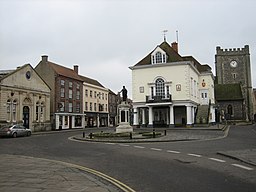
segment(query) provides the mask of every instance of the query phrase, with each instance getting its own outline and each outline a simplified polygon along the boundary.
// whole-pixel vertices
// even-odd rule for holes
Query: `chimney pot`
[[[42,57],[42,61],[47,62],[48,60],[48,56],[47,55],[43,55]]]
[[[74,70],[78,75],[78,70],[79,66],[78,65],[74,65]]]
[[[172,44],[171,42],[171,46],[174,50],[174,51],[178,53],[178,43],[177,42],[173,42]]]

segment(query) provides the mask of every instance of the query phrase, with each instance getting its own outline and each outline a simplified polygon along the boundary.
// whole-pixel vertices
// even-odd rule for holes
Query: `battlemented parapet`
[[[240,55],[249,54],[249,45],[245,45],[244,48],[233,48],[225,49],[221,49],[221,47],[219,46],[216,47],[216,51],[218,55],[229,55],[233,54],[236,55]]]

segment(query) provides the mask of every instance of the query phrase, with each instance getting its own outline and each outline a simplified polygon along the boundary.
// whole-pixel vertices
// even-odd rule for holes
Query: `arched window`
[[[155,54],[155,58],[156,62],[154,63],[162,63],[162,56],[161,52],[158,52]]]
[[[228,105],[228,113],[229,115],[233,115],[232,105]]]
[[[155,81],[156,95],[157,96],[161,96],[159,97],[163,98],[165,97],[165,93],[164,80],[160,78],[159,78]]]

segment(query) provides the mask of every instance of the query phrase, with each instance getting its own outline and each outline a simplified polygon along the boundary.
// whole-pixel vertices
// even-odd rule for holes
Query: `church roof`
[[[242,100],[244,99],[242,94],[241,85],[239,84],[215,84],[215,88],[214,86],[215,92],[215,97],[217,101],[223,101],[238,100]]]

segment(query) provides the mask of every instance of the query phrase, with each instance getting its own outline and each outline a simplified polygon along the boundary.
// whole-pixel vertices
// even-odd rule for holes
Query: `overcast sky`
[[[74,64],[79,64],[79,73],[97,80],[115,92],[120,91],[125,84],[131,97],[131,72],[128,67],[135,64],[144,57],[163,41],[163,30],[168,30],[166,37],[169,44],[176,40],[176,30],[178,30],[179,53],[183,56],[192,55],[201,63],[210,65],[215,75],[214,59],[217,45],[223,48],[243,48],[247,43],[250,47],[253,84],[256,88],[256,65],[256,10],[256,0],[251,0],[0,0],[0,69],[13,69],[29,62],[34,67],[39,63],[42,55],[48,55],[50,61],[73,69]]]

